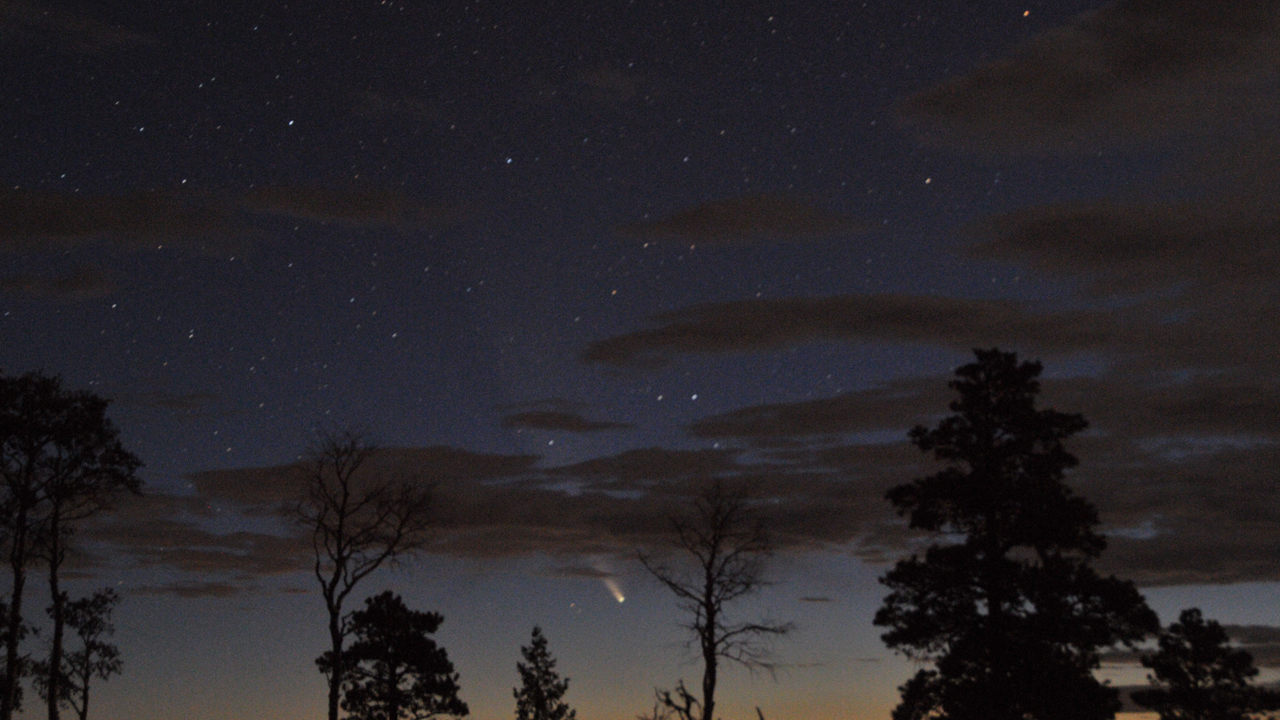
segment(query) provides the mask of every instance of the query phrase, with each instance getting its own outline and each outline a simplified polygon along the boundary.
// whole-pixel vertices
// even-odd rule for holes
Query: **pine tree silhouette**
[[[944,536],[924,554],[900,561],[881,581],[891,590],[873,622],[892,628],[882,637],[888,646],[918,661],[933,663],[935,669],[922,669],[902,687],[902,701],[893,714],[894,720],[1109,720],[1120,707],[1117,691],[1099,683],[1091,672],[1100,665],[1099,649],[1118,642],[1133,643],[1158,630],[1158,620],[1131,582],[1097,575],[1088,564],[1105,549],[1105,539],[1093,530],[1099,519],[1093,506],[1064,485],[1064,471],[1078,464],[1062,442],[1087,426],[1083,416],[1035,408],[1040,363],[1018,361],[1015,353],[976,351],[977,361],[959,368],[950,386],[960,394],[936,428],[915,427],[910,440],[949,466],[935,474],[894,488],[886,496],[914,527]]]
[[[428,637],[438,629],[444,618],[437,613],[416,611],[407,608],[398,594],[386,591],[366,600],[364,609],[351,613],[349,624],[354,640],[343,652],[342,706],[352,720],[425,720],[442,714],[458,718],[469,715],[469,707],[459,697],[459,678],[445,650]],[[333,654],[330,650],[315,661],[323,672],[333,673]]]
[[[521,678],[521,687],[512,689],[516,703],[516,720],[576,720],[576,712],[562,699],[568,688],[569,678],[561,679],[555,670],[556,662],[547,649],[547,641],[539,627],[535,626],[532,631],[531,645],[520,648],[524,662],[517,662],[517,669]]]
[[[1178,621],[1161,634],[1158,653],[1142,656],[1142,664],[1155,672],[1150,679],[1155,688],[1132,693],[1133,702],[1159,713],[1161,720],[1246,720],[1266,711],[1280,709],[1276,692],[1252,685],[1250,681],[1260,673],[1248,651],[1230,647],[1226,631],[1214,620],[1205,621],[1198,608],[1182,610]]]

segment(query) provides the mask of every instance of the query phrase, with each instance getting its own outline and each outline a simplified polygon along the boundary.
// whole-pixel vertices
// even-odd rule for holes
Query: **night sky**
[[[479,720],[512,716],[518,649],[541,624],[583,720],[621,720],[652,709],[653,689],[698,678],[672,598],[642,573],[635,551],[658,546],[665,513],[707,476],[747,482],[775,509],[775,585],[741,610],[796,621],[800,631],[777,646],[778,676],[727,670],[721,689],[723,717],[809,720],[886,718],[913,666],[885,650],[872,623],[887,562],[921,546],[883,498],[885,489],[936,469],[905,437],[946,412],[948,376],[978,348],[996,346],[1045,363],[1043,404],[1090,419],[1071,447],[1082,460],[1068,481],[1097,506],[1111,544],[1099,567],[1137,582],[1166,623],[1191,604],[1229,626],[1249,626],[1268,679],[1280,661],[1280,523],[1275,467],[1280,467],[1280,139],[1280,3],[1264,0],[736,2],[284,2],[73,3],[14,0],[0,4],[0,371],[42,370],[108,398],[126,446],[144,460],[145,495],[83,530],[73,593],[112,584],[125,596],[115,615],[126,671],[93,691],[98,719],[319,718],[326,688],[312,661],[325,648],[325,614],[301,536],[282,518],[298,487],[289,470],[320,431],[357,427],[382,446],[381,471],[412,472],[436,485],[438,534],[426,554],[364,582],[357,600],[391,587],[412,607],[445,615],[438,637],[461,673],[462,697]],[[1102,671],[1120,685],[1143,682],[1145,671],[1120,657]]]

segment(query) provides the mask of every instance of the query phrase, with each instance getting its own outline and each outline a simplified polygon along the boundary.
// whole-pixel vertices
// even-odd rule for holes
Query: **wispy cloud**
[[[900,104],[904,116],[941,140],[975,149],[1000,152],[1049,149],[1181,134],[1238,129],[1240,122],[1262,115],[1274,116],[1274,90],[1271,85],[1280,62],[1280,16],[1273,3],[1256,0],[1226,0],[1209,4],[1187,0],[1155,3],[1141,0],[1125,0],[1084,16],[1070,24],[1037,37],[1009,57],[983,65],[963,76],[919,93]]]
[[[0,278],[0,291],[13,293],[35,298],[74,301],[97,299],[111,294],[117,288],[107,274],[99,269],[91,267],[81,267],[64,276],[50,277],[26,274]]]
[[[675,353],[717,353],[776,350],[807,342],[827,340],[885,340],[943,345],[963,350],[990,344],[1015,345],[1043,353],[1098,349],[1114,339],[1121,330],[1112,314],[1096,311],[1032,312],[1018,302],[893,294],[889,295],[846,295],[811,298],[754,299],[697,305],[652,317],[661,327],[611,337],[591,343],[582,354],[584,362],[617,365],[660,363]]]
[[[850,233],[865,229],[865,225],[852,218],[832,212],[799,200],[765,195],[754,196],[705,202],[656,220],[647,220],[618,227],[621,234],[648,240],[675,240],[716,243],[738,243],[765,240],[790,240],[816,238],[841,233]]]
[[[44,40],[51,35],[56,41],[56,47],[63,52],[78,55],[104,55],[136,46],[157,44],[157,40],[151,35],[116,24],[101,21],[84,14],[40,5],[22,0],[13,0],[0,5],[0,37],[5,38],[5,50],[10,51],[20,48],[26,43]]]
[[[401,193],[380,189],[339,189],[297,186],[260,188],[245,195],[164,191],[109,195],[90,195],[9,189],[0,191],[0,252],[24,252],[67,249],[101,241],[126,250],[154,249],[169,244],[212,249],[242,249],[252,240],[263,237],[263,217],[283,216],[311,222],[361,226],[382,226],[411,231],[451,222],[455,212],[438,205],[414,201]]]
[[[501,423],[502,427],[510,429],[545,430],[571,432],[596,432],[610,430],[628,429],[635,426],[629,423],[587,419],[578,413],[552,410],[530,410],[510,414],[503,417]]]

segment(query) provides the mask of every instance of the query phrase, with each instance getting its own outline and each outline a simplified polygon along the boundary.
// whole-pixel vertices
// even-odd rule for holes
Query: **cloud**
[[[944,409],[950,398],[944,382],[935,378],[895,381],[883,387],[843,393],[829,398],[751,406],[699,419],[689,426],[689,433],[695,437],[707,439],[731,438],[757,440],[796,438],[815,435],[833,435],[893,429],[905,429]]]
[[[1081,463],[1068,477],[1069,484],[1097,506],[1110,543],[1099,568],[1148,586],[1280,580],[1273,558],[1280,552],[1280,510],[1274,509],[1274,469],[1280,462],[1280,388],[1252,377],[1223,373],[1187,377],[1134,374],[1123,372],[1042,380],[1041,406],[1083,413],[1092,425],[1068,444]],[[752,449],[753,457],[773,465],[775,476],[790,479],[809,476],[822,483],[837,477],[850,483],[826,485],[849,494],[831,507],[862,516],[856,530],[841,529],[840,518],[797,517],[800,534],[855,537],[859,556],[872,561],[890,561],[919,547],[922,536],[897,523],[882,493],[895,484],[939,470],[940,466],[906,442],[906,429],[916,424],[930,425],[943,413],[953,392],[946,389],[947,376],[906,380],[827,398],[750,406],[692,422],[691,435]]]
[[[1110,315],[1127,330],[1112,337],[1103,351],[1130,364],[1137,376],[1177,372],[1228,373],[1237,385],[1252,384],[1254,393],[1270,398],[1275,392],[1273,347],[1280,342],[1280,304],[1275,295],[1272,269],[1280,260],[1274,239],[1280,228],[1274,185],[1268,181],[1257,191],[1173,202],[1119,203],[1104,201],[1043,206],[997,216],[968,226],[981,240],[967,251],[980,258],[1018,264],[1076,284],[1086,302],[1104,302],[1111,307]]]
[[[443,445],[421,448],[380,448],[364,466],[371,475],[405,477],[427,485],[445,486],[462,481],[487,482],[527,475],[539,456],[476,453]],[[307,467],[302,462],[288,465],[195,472],[187,476],[198,496],[211,502],[254,508],[269,507],[284,508],[297,501],[305,486]]]
[[[536,456],[477,453],[446,447],[383,449],[368,469],[433,485],[436,533],[427,552],[474,558],[544,555],[559,558],[620,557],[663,544],[670,514],[683,510],[700,484],[714,478],[748,486],[767,510],[778,547],[793,551],[840,548],[870,562],[888,562],[919,548],[923,536],[908,529],[884,498],[887,489],[941,468],[906,440],[905,430],[916,423],[931,424],[947,406],[946,376],[901,381],[829,398],[744,408],[695,421],[693,432],[728,446],[717,449],[638,448],[560,466],[540,467]],[[1280,580],[1280,508],[1275,508],[1272,469],[1280,462],[1280,394],[1251,396],[1248,384],[1233,388],[1228,377],[1212,376],[1162,384],[1131,384],[1124,376],[1046,378],[1041,405],[1085,413],[1092,427],[1069,443],[1082,465],[1068,475],[1069,484],[1097,506],[1110,544],[1098,567],[1147,586]],[[144,566],[180,570],[200,579],[239,584],[304,571],[311,551],[304,536],[284,520],[302,485],[298,465],[207,471],[190,476],[194,496],[153,496],[124,505],[115,518],[85,534],[98,553],[105,547]],[[582,561],[570,560],[554,572],[580,577],[594,575]],[[234,532],[216,530],[231,526],[259,528]]]
[[[452,221],[455,212],[442,206],[417,202],[400,193],[384,189],[342,190],[312,186],[270,186],[253,190],[243,198],[244,206],[252,212],[274,214],[322,223],[333,223],[352,226],[388,226],[409,229],[437,226]]]
[[[243,586],[235,583],[215,582],[199,582],[193,583],[177,582],[172,584],[139,586],[130,590],[130,594],[145,596],[171,596],[183,599],[216,598],[229,598],[244,594],[247,589]]]
[[[148,393],[124,394],[117,397],[117,402],[123,405],[132,405],[167,410],[179,411],[187,413],[212,414],[211,407],[222,402],[222,397],[208,393],[191,393],[178,395],[160,392],[150,392]]]
[[[55,47],[63,53],[99,56],[140,45],[154,45],[157,41],[153,36],[115,24],[106,23],[81,14],[39,6],[19,0],[0,5],[0,37],[8,41],[3,44],[11,52],[28,44],[45,43],[50,35],[55,38]]]
[[[732,243],[774,239],[804,239],[859,231],[866,227],[853,219],[795,200],[765,195],[756,195],[740,198],[705,202],[661,219],[628,224],[617,228],[621,234],[647,240],[675,240],[720,243]]]
[[[0,279],[0,291],[20,294],[35,298],[77,301],[96,299],[109,295],[117,288],[104,271],[91,267],[80,267],[66,275],[52,278],[32,275],[18,275]]]
[[[614,455],[594,458],[569,465],[552,468],[547,471],[549,475],[590,480],[598,483],[602,481],[616,481],[628,483],[695,477],[708,477],[733,470],[738,467],[735,450],[676,450],[651,447],[627,450]]]
[[[593,567],[577,565],[579,566],[567,566],[554,568],[547,571],[546,574],[553,577],[570,578],[604,579],[609,578],[617,578],[616,574]]]
[[[1110,7],[1084,15],[1068,25],[1042,34],[1009,57],[980,66],[968,74],[910,97],[901,104],[901,115],[945,141],[983,150],[1039,150],[1070,145],[1236,126],[1241,119],[1261,115],[1274,117],[1275,90],[1270,87],[1280,66],[1280,9],[1264,0],[1224,0],[1220,2],[1123,0]]]
[[[197,576],[201,582],[225,582],[242,585],[250,579],[292,574],[307,569],[311,549],[308,542],[282,523],[274,532],[243,530],[223,533],[216,529],[218,521],[242,516],[234,509],[218,506],[216,498],[162,494],[123,498],[114,509],[85,523],[81,534],[86,546],[101,561],[110,556],[141,567],[167,568]]]
[[[825,596],[805,596],[798,599],[802,602],[811,603],[829,603],[833,602],[833,599]]]
[[[481,454],[441,447],[384,449],[377,454],[370,472],[393,473],[433,486],[435,535],[426,552],[476,558],[542,555],[561,558],[630,557],[637,548],[665,545],[670,515],[686,509],[700,484],[714,477],[748,485],[765,503],[780,548],[846,547],[871,531],[880,514],[865,509],[878,502],[886,485],[883,474],[860,476],[849,469],[854,463],[823,468],[774,462],[738,462],[737,453],[646,448],[553,468],[535,468],[536,457]],[[184,574],[170,586],[192,594],[191,584],[217,583],[249,588],[266,578],[296,575],[310,567],[311,549],[304,529],[288,522],[288,512],[300,489],[297,465],[203,472],[191,476],[193,496],[155,495],[127,500],[113,513],[86,526],[83,538],[97,552],[144,567],[169,569]],[[553,572],[572,577],[603,577],[598,563],[568,562]],[[225,527],[256,528],[225,532]]]
[[[1280,229],[1280,216],[1269,198],[1226,198],[1170,203],[1119,204],[1105,201],[1044,206],[993,217],[970,225],[968,231],[983,239],[967,251],[977,257],[1022,263],[1049,273],[1077,276],[1090,282],[1089,289],[1096,294],[1130,294],[1179,285],[1179,294],[1194,295],[1272,281],[1269,269],[1280,257],[1273,238]]]
[[[1280,626],[1256,625],[1243,625],[1225,624],[1224,628],[1232,640],[1245,646],[1256,645],[1280,645]]]
[[[260,221],[265,217],[280,216],[324,224],[332,223],[359,227],[386,226],[410,231],[449,222],[453,212],[440,206],[416,202],[399,193],[379,189],[339,190],[316,187],[266,187],[242,196],[163,191],[110,195],[88,195],[21,190],[0,190],[0,253],[66,249],[104,241],[128,250],[142,250],[166,244],[181,244],[200,248],[242,250],[247,240],[264,236]]]
[[[231,209],[202,196],[161,192],[95,196],[21,190],[2,190],[0,194],[0,252],[16,252],[73,247],[104,238],[128,249],[140,249],[158,242],[180,240],[224,241],[230,237],[241,237],[249,234],[250,228],[238,219]]]
[[[502,427],[510,429],[523,429],[574,432],[595,432],[609,430],[628,429],[634,427],[633,424],[608,421],[590,420],[576,413],[548,410],[532,410],[506,415],[501,422]]]
[[[1248,652],[1253,656],[1255,666],[1261,668],[1273,668],[1280,667],[1280,627],[1255,625],[1246,626],[1229,624],[1222,624],[1232,645]],[[1141,667],[1140,657],[1144,652],[1118,649],[1103,653],[1102,658],[1105,663],[1113,665]],[[1155,652],[1153,648],[1145,652]]]
[[[550,398],[541,400],[502,405],[493,409],[504,414],[501,423],[502,427],[519,431],[528,429],[569,432],[593,432],[634,428],[632,424],[612,421],[592,420],[585,417],[584,412],[587,408],[585,404],[571,401],[561,398]]]
[[[652,317],[663,327],[620,335],[591,343],[581,356],[586,363],[629,365],[661,363],[673,353],[717,353],[777,350],[805,342],[828,340],[882,340],[934,344],[966,350],[976,346],[1013,345],[1041,353],[1092,350],[1110,343],[1122,331],[1108,312],[1090,311],[1033,314],[1014,301],[895,295],[846,295],[812,298],[755,299],[702,304]]]

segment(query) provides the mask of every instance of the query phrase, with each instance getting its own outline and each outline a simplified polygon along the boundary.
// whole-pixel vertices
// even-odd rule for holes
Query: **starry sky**
[[[109,398],[125,444],[145,461],[146,496],[83,528],[73,588],[118,587],[126,597],[115,614],[126,671],[94,692],[97,718],[310,719],[324,712],[324,679],[314,670],[326,619],[301,537],[281,514],[298,489],[291,468],[320,431],[357,427],[380,445],[379,470],[416,473],[437,487],[437,535],[425,554],[365,581],[360,598],[391,587],[411,606],[445,615],[439,637],[461,674],[462,697],[481,720],[511,716],[519,646],[541,624],[583,720],[620,720],[651,709],[654,689],[701,672],[683,645],[674,603],[634,562],[636,550],[660,547],[664,516],[708,476],[749,483],[774,509],[776,584],[740,610],[795,621],[800,630],[776,647],[777,677],[729,671],[722,683],[723,716],[848,720],[886,717],[913,666],[885,650],[871,624],[887,562],[920,546],[882,498],[887,488],[933,470],[905,434],[946,412],[948,375],[978,347],[998,346],[1045,362],[1044,404],[1088,417],[1070,484],[1097,505],[1110,542],[1100,567],[1137,582],[1166,623],[1192,604],[1228,625],[1274,675],[1280,664],[1280,518],[1273,472],[1280,458],[1279,243],[1280,3],[1269,0],[790,1],[396,2],[385,0],[114,2],[9,1],[0,6],[0,371],[42,370]],[[1131,656],[1115,655],[1102,672],[1120,685],[1144,681]]]

